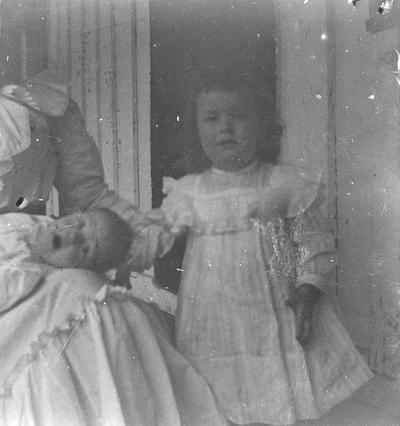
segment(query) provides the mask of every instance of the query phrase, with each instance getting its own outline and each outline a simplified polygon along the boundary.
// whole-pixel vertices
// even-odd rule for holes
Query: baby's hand
[[[316,302],[318,301],[322,294],[321,290],[310,284],[304,284],[295,289],[294,294],[286,301],[286,305],[292,308],[295,314],[296,338],[300,344],[304,347],[310,342],[312,335],[312,322],[313,308]]]
[[[130,278],[131,274],[129,269],[126,265],[122,265],[117,268],[116,273],[115,279],[112,285],[123,287],[127,288],[128,290],[132,288],[130,281]]]

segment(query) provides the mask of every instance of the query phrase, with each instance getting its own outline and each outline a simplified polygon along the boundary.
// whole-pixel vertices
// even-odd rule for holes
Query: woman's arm
[[[59,192],[64,207],[67,213],[79,210],[85,210],[94,205],[109,208],[128,221],[144,217],[137,208],[125,200],[120,199],[117,194],[109,189],[104,179],[104,173],[100,155],[94,142],[85,129],[85,123],[76,103],[71,99],[65,114],[61,117],[53,117],[49,118],[51,136],[54,138],[55,151],[58,162],[55,185]]]
[[[51,135],[54,139],[55,152],[58,164],[55,182],[55,186],[58,190],[62,205],[66,214],[79,210],[84,210],[94,207],[104,207],[113,211],[128,223],[138,239],[154,238],[153,234],[148,230],[142,233],[138,231],[151,225],[143,213],[135,206],[126,200],[119,198],[115,192],[110,190],[104,179],[104,173],[100,155],[93,140],[86,131],[84,121],[76,103],[70,99],[66,113],[61,117],[53,117],[49,118],[50,129]],[[150,263],[141,259],[138,263],[137,244],[133,244],[128,264],[136,270],[146,266]]]

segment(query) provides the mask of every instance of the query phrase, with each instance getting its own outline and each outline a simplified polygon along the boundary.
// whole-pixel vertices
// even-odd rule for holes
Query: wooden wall
[[[400,87],[396,79],[397,58],[396,49],[400,50],[399,26],[373,33],[366,31],[366,22],[370,17],[368,2],[358,2],[355,8],[342,2],[334,2],[336,61],[336,91],[335,95],[336,127],[336,155],[339,265],[338,272],[339,300],[353,339],[362,347],[370,349],[370,364],[375,370],[397,379],[400,372],[400,261]]]
[[[400,50],[399,26],[373,33],[366,31],[366,23],[370,16],[368,2],[357,2],[355,7],[349,2],[331,2],[327,0],[293,2],[289,0],[276,0],[279,33],[278,68],[278,86],[279,105],[285,125],[285,133],[282,143],[282,161],[324,169],[327,186],[327,198],[326,209],[332,220],[332,228],[336,231],[339,262],[334,285],[346,326],[355,342],[368,359],[374,370],[397,379],[400,372],[400,311],[399,307],[400,233],[400,87],[396,79],[397,59],[396,49]]]
[[[66,70],[72,86],[72,97],[79,105],[86,121],[89,134],[94,138],[102,156],[107,183],[123,197],[147,209],[151,207],[150,156],[150,75],[148,7],[148,1],[120,0],[50,0],[49,5],[49,65]]]

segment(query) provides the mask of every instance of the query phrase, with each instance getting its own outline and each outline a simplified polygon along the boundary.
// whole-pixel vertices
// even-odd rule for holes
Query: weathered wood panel
[[[118,186],[120,195],[126,198],[133,192],[135,199],[138,199],[138,185],[139,176],[138,169],[133,166],[138,165],[137,157],[138,155],[138,144],[134,134],[137,130],[137,103],[136,80],[137,76],[135,60],[136,44],[135,24],[136,16],[136,4],[126,0],[116,2],[114,14],[116,26],[115,31],[116,79],[116,97],[117,101],[116,110],[116,118],[118,133],[116,150],[118,169]]]
[[[99,147],[101,147],[97,124],[99,119],[97,106],[98,102],[98,84],[97,65],[99,62],[98,52],[96,50],[96,42],[98,34],[96,24],[96,13],[98,0],[83,0],[83,21],[84,25],[83,32],[83,45],[84,67],[83,71],[85,98],[85,111],[86,127],[89,134],[95,141]],[[113,186],[112,182],[109,183]]]
[[[96,20],[99,26],[95,29],[98,33],[96,54],[99,58],[98,62],[97,87],[99,100],[98,107],[98,125],[99,147],[102,157],[106,180],[113,188],[116,186],[114,168],[115,162],[115,151],[114,147],[115,137],[115,124],[113,120],[115,108],[113,100],[114,85],[115,79],[115,59],[113,56],[113,50],[114,20],[112,10],[112,4],[110,0],[106,0],[98,4],[96,10]]]
[[[94,139],[101,153],[105,171],[106,180],[112,189],[120,193],[123,197],[140,204],[139,186],[143,187],[141,194],[147,208],[151,207],[148,201],[151,197],[147,194],[151,191],[150,168],[150,134],[148,129],[150,117],[142,120],[143,124],[138,123],[138,114],[149,115],[149,66],[149,51],[145,48],[139,53],[137,49],[137,38],[142,34],[149,44],[149,36],[145,36],[149,26],[144,30],[136,26],[136,8],[142,11],[142,22],[148,12],[148,2],[129,0],[52,0],[49,4],[49,55],[51,65],[65,71],[71,80],[72,96],[77,102],[85,119],[88,132]],[[147,167],[139,169],[140,152],[144,156]],[[138,132],[142,132],[141,145],[138,141]],[[145,97],[142,103],[138,99],[141,95]],[[138,55],[142,56],[143,62],[138,61]],[[143,182],[139,184],[139,175]]]
[[[338,273],[339,299],[346,322],[353,338],[359,346],[370,349],[371,366],[376,370],[397,378],[400,372],[399,299],[400,209],[399,100],[400,88],[395,77],[398,43],[398,27],[375,33],[367,33],[365,23],[369,17],[368,2],[358,2],[356,9],[345,2],[335,2],[337,88],[336,98],[338,236],[340,259]]]
[[[142,209],[147,210],[151,208],[151,190],[147,189],[151,187],[151,154],[150,143],[142,143],[142,141],[150,141],[150,124],[151,120],[150,95],[150,23],[149,0],[138,0],[136,3],[136,37],[135,46],[136,56],[135,60],[136,70],[137,117],[136,121],[137,125],[137,144],[138,150],[136,170],[138,170],[139,190],[139,195],[138,200]]]
[[[334,143],[331,122],[331,85],[328,78],[331,74],[330,65],[328,54],[331,47],[331,35],[328,31],[327,0],[304,2],[295,2],[288,0],[276,0],[277,36],[278,43],[277,54],[277,71],[278,85],[277,92],[278,106],[284,125],[284,133],[281,146],[281,162],[322,169],[325,173],[325,182],[328,183],[326,210],[333,216],[334,182],[335,177],[331,175],[331,169],[330,144]]]

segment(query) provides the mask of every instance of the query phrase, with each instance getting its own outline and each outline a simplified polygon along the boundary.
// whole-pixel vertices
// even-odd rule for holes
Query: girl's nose
[[[233,121],[232,116],[228,114],[225,114],[221,116],[221,132],[231,132],[233,128]]]

